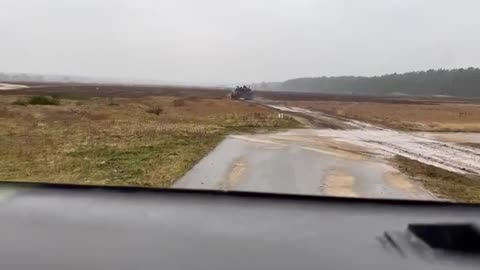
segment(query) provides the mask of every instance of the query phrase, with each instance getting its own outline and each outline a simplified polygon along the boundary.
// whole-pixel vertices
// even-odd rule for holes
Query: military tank
[[[253,90],[250,88],[246,86],[237,86],[231,93],[230,95],[231,99],[236,100],[253,100],[254,94]]]

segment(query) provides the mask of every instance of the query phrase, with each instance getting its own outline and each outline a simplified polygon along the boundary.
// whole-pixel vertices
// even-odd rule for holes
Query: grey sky
[[[371,75],[434,68],[446,68],[480,66],[480,1],[405,0],[347,1],[293,0],[289,1],[275,0],[204,0],[1,0],[0,5],[0,71],[32,72],[36,73],[85,75],[107,77],[146,79],[168,82],[199,83],[199,84],[271,81],[277,81],[297,77],[330,75]]]

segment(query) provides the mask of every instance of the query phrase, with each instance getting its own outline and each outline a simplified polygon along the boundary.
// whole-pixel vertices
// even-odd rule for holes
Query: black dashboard
[[[23,183],[1,183],[0,188],[0,226],[2,233],[0,244],[0,269],[16,270],[97,269],[176,269],[181,270],[246,269],[342,269],[480,269],[478,227],[480,223],[480,207],[476,205],[415,201],[377,200],[229,192],[58,185]]]

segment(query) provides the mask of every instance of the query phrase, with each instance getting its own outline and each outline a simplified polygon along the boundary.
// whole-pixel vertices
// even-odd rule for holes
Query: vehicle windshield
[[[0,11],[0,180],[93,185],[261,192],[358,198],[422,200],[480,203],[480,34],[479,1],[330,1],[294,0],[290,1],[102,0],[3,0]]]

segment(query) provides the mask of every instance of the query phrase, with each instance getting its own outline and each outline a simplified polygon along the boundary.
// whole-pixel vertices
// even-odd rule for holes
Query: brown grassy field
[[[419,104],[440,103],[480,103],[480,98],[469,97],[437,96],[399,96],[377,95],[344,94],[321,93],[311,92],[300,92],[278,91],[257,91],[256,96],[263,99],[272,100],[278,100],[282,101],[286,100],[293,101],[339,101],[346,102],[350,101],[355,102],[374,102],[398,104]]]
[[[158,187],[168,186],[189,169],[218,143],[226,134],[252,131],[299,127],[300,124],[291,118],[278,119],[275,112],[257,105],[225,99],[225,93],[216,90],[199,92],[190,90],[178,91],[166,89],[153,93],[157,96],[150,96],[152,91],[129,95],[125,88],[120,95],[114,89],[105,97],[93,97],[92,93],[60,91],[48,87],[46,92],[59,96],[60,105],[25,105],[28,96],[18,96],[19,93],[46,93],[36,89],[30,89],[25,92],[10,92],[0,97],[0,180],[38,181],[83,184],[157,186]]]
[[[457,202],[476,203],[480,203],[480,184],[479,186],[480,177],[471,175],[463,175],[444,170],[440,168],[429,165],[407,158],[398,155],[393,158],[392,163],[402,172],[410,176],[411,179],[420,183],[430,191],[441,198]]]
[[[401,130],[422,131],[453,131],[476,132],[480,132],[480,104],[473,104],[453,102],[432,102],[410,103],[372,102],[336,101],[288,101],[287,104],[293,106],[297,106],[320,111],[339,116],[346,117],[373,123],[379,125]]]
[[[100,84],[78,84],[56,83],[23,83],[18,83],[18,84],[31,86],[29,88],[4,91],[0,91],[0,95],[58,95],[70,97],[89,97],[93,96],[100,97],[134,97],[157,96],[172,96],[183,97],[188,96],[218,98],[227,96],[229,92],[228,90],[220,88],[194,87],[178,86],[161,86],[139,85],[122,85]]]

